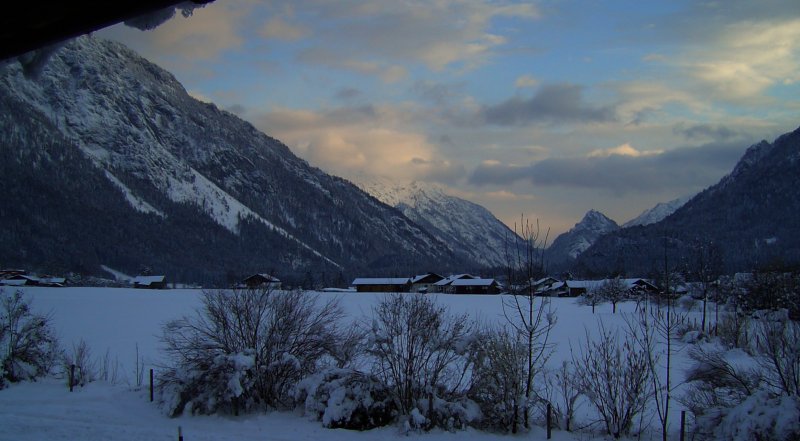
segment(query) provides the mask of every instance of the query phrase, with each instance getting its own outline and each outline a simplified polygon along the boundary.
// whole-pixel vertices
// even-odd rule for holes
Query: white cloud
[[[402,182],[444,176],[458,165],[440,155],[437,147],[424,135],[415,131],[406,124],[405,111],[387,107],[379,108],[357,109],[341,108],[324,111],[316,111],[285,109],[275,109],[257,118],[254,122],[259,128],[285,142],[299,156],[331,173],[347,177],[370,175],[379,176]]]
[[[99,32],[99,35],[121,41],[146,57],[168,67],[174,67],[179,61],[184,63],[215,59],[225,51],[241,47],[244,42],[242,20],[247,17],[253,5],[250,1],[232,3],[226,2],[215,2],[194,10],[191,16],[185,17],[181,13],[153,30],[141,31],[120,24]]]
[[[640,151],[633,147],[628,143],[624,143],[624,144],[614,147],[606,149],[595,149],[588,154],[588,157],[593,158],[616,156],[620,156],[637,157],[657,155],[663,153],[663,150],[658,150]]]
[[[306,27],[289,23],[284,17],[274,17],[265,23],[261,30],[260,35],[265,38],[283,40],[289,41],[298,40],[305,37],[309,34],[309,30]]]
[[[431,70],[440,71],[451,67],[460,70],[470,70],[485,63],[494,49],[505,44],[508,38],[492,31],[492,20],[501,17],[511,17],[523,19],[534,19],[539,17],[539,12],[534,5],[499,2],[478,2],[463,0],[442,0],[434,2],[425,1],[365,3],[355,2],[346,7],[317,3],[307,8],[299,4],[294,7],[316,15],[317,19],[325,20],[326,26],[318,32],[320,46],[311,47],[312,51],[327,51],[329,57],[335,59],[366,60],[372,62],[380,60],[389,65],[412,63],[421,63]],[[306,57],[305,61],[313,62],[316,57]]]
[[[791,84],[800,80],[800,19],[785,20],[743,21],[728,25],[712,43],[704,48],[690,53],[684,62],[690,73],[712,91],[717,98],[728,100],[746,100],[763,96],[766,90],[776,84]]]
[[[515,88],[531,88],[537,86],[540,81],[531,75],[527,74],[521,76],[516,79],[515,84]]]

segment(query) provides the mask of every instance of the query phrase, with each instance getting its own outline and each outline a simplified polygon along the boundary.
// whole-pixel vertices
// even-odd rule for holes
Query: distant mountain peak
[[[617,223],[597,210],[591,208],[574,227],[567,232],[558,236],[547,250],[547,260],[551,263],[556,265],[573,260],[594,243],[600,236],[616,230],[620,228]]]
[[[611,231],[619,228],[616,222],[606,216],[601,212],[591,208],[584,216],[579,223],[578,223],[569,231],[575,231],[585,229],[596,231]]]

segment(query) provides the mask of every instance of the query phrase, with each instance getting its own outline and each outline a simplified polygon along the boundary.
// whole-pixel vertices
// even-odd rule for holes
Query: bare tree
[[[592,314],[596,313],[594,312],[597,305],[602,303],[603,300],[600,295],[598,291],[597,287],[586,290],[586,293],[579,298],[578,302],[583,305],[587,305],[592,307]]]
[[[521,336],[525,344],[525,399],[522,404],[523,416],[522,426],[530,428],[530,410],[535,398],[534,379],[541,370],[552,348],[549,339],[550,333],[556,322],[556,316],[550,309],[549,300],[535,296],[533,280],[545,274],[544,253],[549,231],[542,236],[538,221],[534,224],[522,217],[519,228],[515,224],[515,232],[522,240],[506,246],[507,266],[510,280],[525,281],[520,286],[525,287],[523,292],[515,291],[513,295],[503,301],[503,310],[506,320]],[[514,421],[512,432],[516,433],[519,421]]]
[[[690,272],[692,276],[698,284],[700,289],[700,294],[702,298],[702,315],[701,330],[704,334],[707,329],[707,305],[709,297],[713,295],[713,290],[722,270],[722,259],[718,249],[715,245],[709,242],[703,242],[697,244],[694,249],[694,257],[695,261],[693,267]]]
[[[585,342],[580,356],[573,359],[576,369],[576,377],[583,392],[600,415],[605,425],[607,433],[617,439],[630,432],[635,416],[641,413],[646,406],[649,395],[647,384],[650,377],[646,349],[637,344],[638,337],[630,334],[635,330],[629,330],[628,334],[620,336],[618,331],[608,331],[601,320],[598,326],[598,338],[592,338],[587,329]]]
[[[596,289],[595,295],[600,299],[610,302],[612,305],[612,313],[616,313],[616,307],[618,302],[625,300],[629,297],[629,288],[620,278],[616,277],[616,278],[607,279],[600,284]]]
[[[684,313],[676,312],[671,305],[673,300],[667,299],[666,307],[662,308],[657,305],[651,305],[647,308],[642,308],[634,318],[626,318],[630,334],[635,338],[636,342],[646,355],[645,359],[652,388],[652,395],[662,432],[662,440],[666,441],[668,436],[669,420],[669,413],[673,393],[676,388],[672,381],[672,366],[673,356],[676,351],[672,344],[672,340],[678,336],[678,332],[685,328],[686,318]]]

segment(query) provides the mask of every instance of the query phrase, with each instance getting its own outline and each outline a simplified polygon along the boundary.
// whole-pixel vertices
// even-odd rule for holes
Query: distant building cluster
[[[483,278],[468,274],[458,274],[445,277],[435,273],[427,273],[405,278],[357,278],[350,284],[359,292],[394,292],[468,294],[499,294],[505,289],[495,278]]]
[[[612,279],[594,280],[562,280],[552,277],[546,277],[541,279],[530,282],[530,285],[523,286],[519,291],[526,291],[532,288],[535,295],[547,297],[577,297],[596,290]],[[623,278],[618,279],[631,295],[640,294],[655,294],[660,291],[655,285],[644,279],[640,278]]]
[[[63,287],[67,283],[66,278],[46,275],[40,276],[29,274],[26,270],[20,269],[4,269],[0,271],[0,286],[34,286],[57,287]]]

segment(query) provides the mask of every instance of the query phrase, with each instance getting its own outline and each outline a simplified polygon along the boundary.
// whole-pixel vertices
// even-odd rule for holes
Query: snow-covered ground
[[[14,385],[0,392],[0,440],[80,439],[85,440],[138,440],[177,439],[177,426],[183,426],[184,440],[239,439],[243,440],[338,439],[384,439],[403,436],[393,427],[365,432],[326,429],[298,413],[276,413],[236,417],[204,416],[185,416],[175,419],[166,418],[148,399],[146,390],[135,388],[135,371],[137,352],[146,369],[157,368],[161,359],[159,337],[162,325],[169,320],[192,314],[200,304],[200,290],[169,290],[157,291],[111,288],[23,288],[35,311],[49,314],[63,346],[68,349],[83,338],[98,358],[108,352],[111,361],[119,363],[119,383],[114,385],[97,381],[70,394],[63,380],[49,379],[38,382]],[[608,327],[624,326],[623,316],[634,311],[634,303],[619,304],[617,314],[611,314],[611,304],[599,305],[593,315],[590,307],[578,305],[574,299],[552,299],[550,306],[559,319],[551,337],[556,346],[548,365],[556,367],[571,357],[570,350],[578,351],[587,333],[595,333],[599,319]],[[437,302],[448,307],[452,313],[466,313],[480,322],[503,321],[503,296],[433,295]],[[357,321],[367,320],[372,308],[383,298],[384,294],[344,293],[318,293],[322,298],[337,297],[350,318]],[[469,430],[455,433],[442,432],[414,435],[426,440],[452,439],[489,440],[510,437]],[[673,383],[681,382],[688,359],[685,349],[676,353]],[[586,433],[572,434],[557,432],[554,440],[591,439]],[[544,429],[537,428],[530,433],[511,438],[544,439]],[[588,424],[591,414],[588,403],[584,403],[580,413],[581,423]],[[680,409],[674,401],[673,431],[677,431]],[[651,423],[653,439],[660,439],[655,418]],[[699,313],[691,313],[690,318],[699,320]]]

